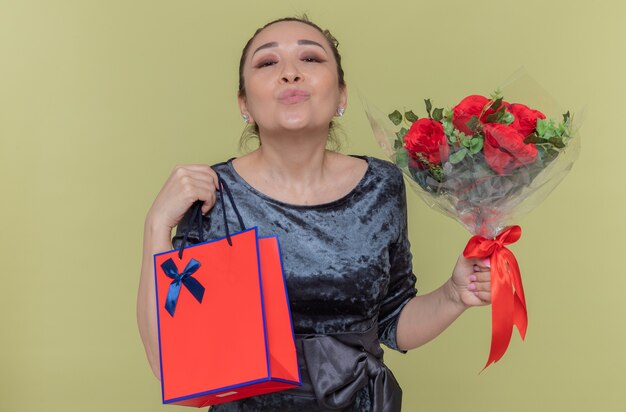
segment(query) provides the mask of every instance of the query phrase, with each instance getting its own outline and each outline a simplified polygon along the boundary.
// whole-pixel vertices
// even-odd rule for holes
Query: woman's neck
[[[347,190],[344,186],[354,183],[350,181],[343,182],[344,178],[349,177],[349,173],[343,173],[340,168],[348,166],[341,162],[342,155],[325,149],[327,136],[312,136],[292,135],[278,137],[274,136],[262,138],[262,145],[254,152],[234,160],[233,165],[237,171],[252,187],[273,198],[293,204],[320,204],[341,196]]]
[[[273,180],[294,186],[307,185],[314,185],[323,179],[325,168],[330,157],[336,154],[326,150],[327,133],[316,136],[297,134],[293,135],[273,136],[269,138],[262,138],[262,144],[256,151],[251,154],[253,162],[257,168],[258,172]]]

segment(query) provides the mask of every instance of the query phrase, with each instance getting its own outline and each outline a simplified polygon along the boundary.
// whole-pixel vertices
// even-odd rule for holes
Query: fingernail
[[[488,267],[490,267],[490,258],[484,258],[482,262],[483,266]]]
[[[468,289],[472,291],[474,291],[476,289],[476,285],[473,283],[472,283],[468,285]]]
[[[473,282],[477,280],[477,277],[475,275],[471,275],[469,278],[469,280]]]

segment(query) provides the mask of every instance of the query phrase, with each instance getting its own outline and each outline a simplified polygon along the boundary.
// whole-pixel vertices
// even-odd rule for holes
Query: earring
[[[344,115],[345,111],[345,108],[340,106],[341,107],[338,107],[336,114],[340,117]]]
[[[246,114],[242,114],[242,118],[244,122],[244,123],[248,123],[249,121],[249,116]]]

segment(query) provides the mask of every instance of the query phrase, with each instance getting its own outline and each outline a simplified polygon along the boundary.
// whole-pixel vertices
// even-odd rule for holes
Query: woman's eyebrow
[[[300,45],[314,45],[319,47],[326,51],[324,47],[320,44],[317,42],[311,40],[307,40],[306,39],[302,40],[298,40],[297,44]]]
[[[304,39],[302,40],[298,40],[297,43],[299,45],[312,45],[317,46],[321,48],[325,51],[326,51],[323,46],[319,43],[311,40]],[[263,49],[276,47],[278,46],[278,42],[269,42],[260,46],[253,52],[252,56],[253,56],[259,51]]]
[[[275,42],[270,42],[260,46],[256,49],[252,55],[253,56],[259,51],[263,49],[274,47],[277,47],[279,43]]]

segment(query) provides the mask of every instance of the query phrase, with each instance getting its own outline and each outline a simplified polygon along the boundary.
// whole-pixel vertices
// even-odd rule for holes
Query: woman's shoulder
[[[392,163],[388,161],[370,156],[356,155],[346,155],[337,153],[336,160],[337,167],[334,170],[337,180],[346,179],[350,181],[349,187],[360,188],[370,192],[380,190],[385,191],[392,190],[396,191],[402,189],[403,181],[402,172]]]
[[[230,159],[212,164],[211,167],[214,170],[225,170],[229,168],[229,163],[230,163],[236,158],[230,158]]]
[[[228,182],[236,180],[236,176],[234,175],[234,171],[232,167],[232,161],[236,158],[230,158],[230,159],[216,163],[212,164],[211,167],[219,176],[223,178]]]
[[[368,173],[370,180],[378,182],[380,184],[397,186],[399,187],[404,185],[403,176],[402,172],[396,165],[389,161],[374,157],[364,156],[362,157],[368,162],[369,168]]]
[[[390,161],[374,157],[365,157],[372,168],[376,171],[383,174],[396,177],[401,177],[402,173],[400,169],[394,164]]]

